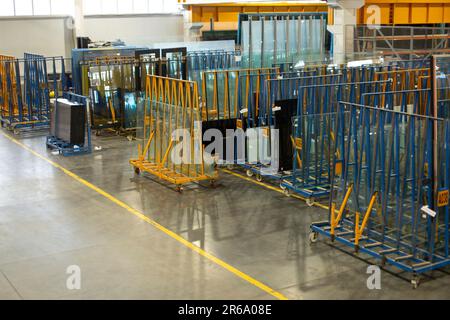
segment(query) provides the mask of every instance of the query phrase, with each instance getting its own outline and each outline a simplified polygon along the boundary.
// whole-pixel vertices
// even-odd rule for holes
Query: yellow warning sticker
[[[442,190],[438,192],[438,207],[440,207],[447,206],[449,202],[449,190]]]
[[[300,138],[295,138],[295,140],[296,148],[299,150],[303,149],[302,148],[302,139]]]
[[[335,174],[339,176],[342,174],[342,164],[343,163],[339,162],[335,164]]]

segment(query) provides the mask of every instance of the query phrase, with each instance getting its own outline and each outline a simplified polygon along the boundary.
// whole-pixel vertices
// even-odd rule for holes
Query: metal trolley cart
[[[414,288],[418,287],[420,274],[450,265],[449,246],[449,216],[448,205],[450,153],[450,120],[435,117],[430,104],[431,90],[428,90],[424,111],[432,116],[414,113],[422,109],[417,103],[411,112],[397,111],[387,108],[379,108],[355,104],[341,103],[350,111],[338,113],[333,119],[339,135],[334,150],[342,150],[341,159],[336,158],[337,152],[333,152],[333,163],[342,162],[342,169],[339,173],[334,168],[329,213],[329,220],[322,222],[312,223],[311,228],[310,241],[315,242],[319,234],[352,248],[356,253],[363,253],[378,260],[382,266],[389,265],[412,274],[411,282]]]
[[[89,105],[90,101],[88,97],[83,96],[79,95],[69,92],[64,92],[62,97],[55,99],[55,108],[53,112],[52,123],[54,127],[54,131],[57,132],[58,121],[57,123],[59,109],[58,106],[58,99],[66,99],[71,102],[75,102],[80,104],[80,108],[83,108],[85,116],[85,121],[83,125],[83,129],[85,132],[85,142],[79,145],[76,145],[68,141],[63,140],[59,138],[54,135],[47,136],[46,140],[46,144],[49,149],[52,149],[57,151],[64,156],[72,156],[77,155],[88,154],[92,152],[91,133],[90,118],[89,111]]]

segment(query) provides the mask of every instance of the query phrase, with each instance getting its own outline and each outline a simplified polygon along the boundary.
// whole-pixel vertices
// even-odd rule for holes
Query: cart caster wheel
[[[15,135],[19,135],[20,134],[20,130],[18,129],[13,129],[13,134]]]
[[[249,169],[246,171],[246,175],[249,177],[252,177],[254,173],[253,172],[253,171]]]
[[[290,197],[290,190],[287,188],[286,187],[283,191],[284,195],[288,197]]]
[[[316,232],[310,232],[309,236],[309,240],[311,244],[316,243],[318,240],[318,233]]]
[[[133,136],[129,135],[127,136],[127,140],[131,142],[132,140],[133,142]]]
[[[310,207],[312,207],[315,203],[314,198],[307,198],[306,200],[306,204]]]
[[[263,179],[261,174],[256,174],[256,179],[258,182],[262,182]]]
[[[411,279],[411,284],[413,289],[417,289],[420,283],[420,278],[418,276],[414,276],[412,280]]]
[[[229,170],[233,170],[234,169],[234,165],[230,164],[225,167]]]
[[[279,188],[280,186],[280,189],[284,191],[284,189],[285,191],[287,187],[281,183],[280,182]]]
[[[100,136],[100,131],[98,130],[95,131],[95,136]]]
[[[387,258],[384,256],[381,258],[380,265],[381,267],[385,267],[386,265]]]
[[[176,191],[180,193],[182,193],[183,189],[184,188],[180,185],[177,185],[176,187]]]
[[[135,168],[134,171],[136,175],[140,175],[140,169],[139,168]]]

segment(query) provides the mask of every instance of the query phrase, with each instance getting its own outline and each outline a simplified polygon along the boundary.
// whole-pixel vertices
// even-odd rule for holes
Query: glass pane
[[[430,241],[438,245],[443,242],[438,238],[443,235],[429,217],[421,215],[421,207],[426,204],[432,205],[432,189],[429,184],[422,182],[432,180],[432,172],[428,168],[433,167],[431,155],[433,147],[431,141],[434,127],[437,131],[438,146],[443,146],[438,152],[438,162],[444,170],[449,158],[447,150],[448,128],[444,121],[421,117],[415,114],[400,113],[385,109],[372,109],[346,104],[350,111],[350,116],[337,122],[335,133],[331,137],[334,141],[333,158],[336,164],[338,159],[340,164],[335,170],[333,201],[339,209],[342,203],[348,207],[345,214],[348,221],[352,221],[357,213],[363,214],[367,211],[369,219],[365,231],[373,241],[388,242],[401,245],[412,254],[417,254],[417,249],[428,251]],[[350,190],[351,194],[347,203],[343,201],[345,195]],[[368,211],[372,198],[376,202],[371,211]]]
[[[249,27],[249,21],[243,21],[241,24],[240,28],[241,40],[242,60],[242,68],[247,68],[250,64],[250,60],[249,62],[250,56],[249,54],[250,50]]]
[[[251,24],[251,42],[252,53],[253,58],[252,61],[252,67],[262,67],[261,57],[262,43],[261,39],[262,35],[262,21],[253,21]]]
[[[439,116],[446,118],[450,118],[450,55],[444,56],[436,56],[436,78],[437,96],[437,100]]]
[[[277,20],[276,23],[276,62],[279,63],[286,62],[286,21],[284,20]]]
[[[271,66],[274,62],[274,43],[275,39],[274,30],[275,30],[274,26],[275,24],[273,20],[265,20],[264,23],[264,40],[263,38],[264,44],[263,42],[264,50],[264,56],[263,60],[264,66]]]
[[[314,114],[294,117],[292,123],[292,131],[291,142],[293,150],[293,156],[292,161],[293,165],[292,176],[286,179],[292,187],[298,190],[300,194],[311,196],[317,198],[327,196],[330,189],[333,170],[332,159],[336,141],[335,138],[339,132],[339,117],[346,115],[334,113],[328,113],[326,114]]]
[[[142,92],[141,93],[137,93],[138,96],[136,100],[136,138],[141,145],[142,145],[145,136],[144,131],[144,108],[146,104],[145,99],[145,94],[146,93]],[[146,125],[146,130],[148,130],[148,128]]]
[[[275,64],[290,63],[296,62],[301,59],[310,61],[322,59],[320,55],[325,51],[324,44],[322,37],[325,31],[326,25],[322,17],[314,13],[302,13],[301,15],[293,13],[288,16],[275,14],[271,15],[250,15],[246,21],[242,21],[240,27],[241,45],[244,67],[250,65],[253,67],[271,67]]]

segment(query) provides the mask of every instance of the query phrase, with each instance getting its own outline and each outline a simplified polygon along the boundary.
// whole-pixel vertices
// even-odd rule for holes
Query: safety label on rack
[[[449,202],[449,190],[441,190],[439,191],[438,192],[438,207],[440,207],[447,206]]]

